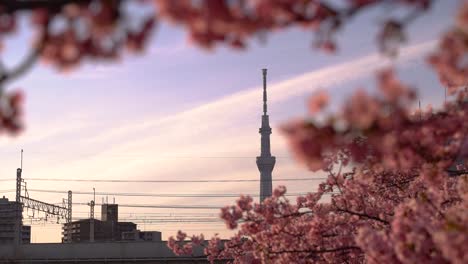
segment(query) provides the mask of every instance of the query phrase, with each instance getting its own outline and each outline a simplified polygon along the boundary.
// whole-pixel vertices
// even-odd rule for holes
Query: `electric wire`
[[[125,219],[120,219],[119,217],[119,222],[123,222],[144,223],[162,223],[160,222],[167,223],[176,223],[178,222],[195,223],[195,222],[202,223],[206,222],[211,223],[223,223],[225,222],[221,219],[217,218],[208,218],[188,219],[176,219],[178,218],[170,219],[161,219],[157,218],[145,219],[131,219],[133,218]],[[75,218],[74,216],[73,220],[81,220],[81,218]]]
[[[95,195],[119,196],[123,196],[146,197],[153,197],[186,198],[213,198],[234,197],[239,197],[241,194],[232,193],[228,194],[169,194],[147,193],[130,193],[100,192],[96,192]],[[28,189],[28,192],[54,193],[68,194],[66,193],[69,191],[59,190],[34,189]],[[95,192],[83,191],[74,191],[72,195],[91,195]],[[294,196],[305,195],[308,193],[287,193],[286,196]],[[259,197],[259,194],[246,194],[252,197]]]
[[[234,179],[228,180],[224,179],[208,180],[136,180],[114,179],[79,179],[73,178],[69,179],[59,178],[24,178],[24,180],[29,181],[48,181],[71,182],[91,182],[96,183],[100,182],[105,183],[221,183],[244,182],[262,182],[258,179]],[[325,180],[328,178],[322,177],[318,178],[278,178],[272,180],[274,181],[308,181]],[[11,178],[6,179],[0,179],[0,181],[14,181],[17,179]]]
[[[222,205],[165,205],[145,204],[119,204],[119,207],[126,208],[151,208],[172,209],[218,209],[218,210],[224,206]],[[86,203],[72,203],[72,205],[84,205],[88,206],[90,204]],[[99,206],[103,204],[97,203],[94,205]]]
[[[119,216],[125,216],[122,218],[129,217],[133,217],[137,215],[141,217],[151,217],[149,216],[158,217],[186,217],[184,216],[191,217],[203,217],[201,216],[210,217],[218,217],[219,215],[218,213],[198,212],[175,212],[177,213],[159,212],[119,212]],[[87,211],[73,211],[73,215],[80,214],[88,214],[91,212]]]

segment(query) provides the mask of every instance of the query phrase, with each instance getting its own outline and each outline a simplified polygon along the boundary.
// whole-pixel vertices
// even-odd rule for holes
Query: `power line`
[[[173,209],[213,209],[218,210],[226,205],[171,205],[139,204],[118,204],[119,207],[128,208],[152,208]],[[73,205],[77,205],[88,206],[88,203],[84,203],[80,202],[81,203],[73,203]],[[99,206],[103,204],[101,204],[97,203],[94,205]]]
[[[167,194],[145,193],[125,193],[103,192],[96,192],[95,195],[119,196],[147,197],[153,197],[186,198],[213,198],[234,197],[238,197],[242,194],[233,193],[227,194]],[[58,190],[34,189],[28,189],[28,192],[54,193],[66,194],[69,191]],[[94,194],[93,192],[79,191],[73,191],[73,195],[87,195]],[[308,193],[287,193],[286,196],[294,196],[305,195]],[[246,194],[252,197],[259,197],[259,194]]]
[[[209,194],[203,193],[198,194],[194,193],[190,194],[182,193],[171,194],[145,193],[132,193],[100,192],[96,192],[96,195],[105,196],[112,196],[143,197],[153,197],[176,198],[236,198],[242,195],[247,195],[251,197],[259,197],[259,194],[244,194],[240,193],[220,194],[213,193]],[[68,191],[62,190],[33,189],[28,189],[28,192],[49,193],[67,194]],[[286,193],[285,196],[303,196],[313,192],[301,192],[299,193]],[[93,192],[79,191],[73,191],[73,195],[89,195],[94,194]],[[12,189],[7,190],[0,190],[0,193],[11,193],[16,191]],[[324,193],[324,195],[331,194],[335,194],[333,193]],[[60,202],[56,204],[61,204]]]
[[[92,182],[97,183],[95,182],[112,183],[205,183],[209,182],[212,183],[219,183],[242,182],[260,182],[260,179],[234,179],[228,180],[224,179],[208,180],[136,180],[114,179],[78,179],[74,178],[70,179],[58,178],[25,178],[25,180],[30,181],[51,181],[74,182]],[[322,177],[320,178],[278,178],[272,180],[274,181],[306,181],[325,180],[328,178]],[[1,179],[1,181],[12,181],[16,179]]]
[[[139,225],[138,228],[140,230],[144,228],[143,224],[148,227],[153,226],[157,226],[159,230],[169,231],[173,230],[174,231],[182,230],[185,231],[198,230],[209,231],[213,230],[224,231],[232,231],[227,229],[224,222],[215,222],[211,221],[199,222],[154,222],[147,221],[149,222],[133,222]],[[45,228],[55,226],[58,228],[63,225],[63,223],[59,223],[53,221],[49,222],[42,222],[24,223],[31,226],[33,226],[36,228]],[[192,226],[198,229],[194,229],[184,228],[186,227],[180,224],[190,223],[194,225]],[[181,227],[177,229],[171,229],[177,227]],[[204,226],[207,228],[202,229]],[[170,229],[165,229],[167,228],[172,228]]]
[[[119,207],[130,208],[152,208],[173,209],[218,209],[218,210],[224,206],[220,205],[217,206],[213,205],[162,205],[142,204],[119,204]],[[88,206],[88,203],[73,203],[73,205],[84,205]],[[96,203],[95,205],[98,206],[103,204]]]
[[[194,219],[180,218],[167,219],[161,218],[151,218],[145,219],[141,218],[135,219],[137,218],[128,218],[120,219],[119,217],[119,221],[123,222],[144,223],[180,223],[178,222],[187,223],[221,223],[225,224],[223,220],[218,218],[192,218]],[[80,220],[83,218],[75,218],[74,216],[73,220]]]
[[[104,192],[96,192],[96,195],[105,196],[130,197],[150,197],[173,198],[236,198],[242,195],[246,195],[241,193],[237,194],[235,193],[227,194],[182,194],[184,193],[176,194],[168,194],[146,193],[126,193]],[[67,194],[67,191],[61,190],[55,190],[33,189],[28,189],[28,192],[50,193]],[[303,192],[301,193],[286,193],[284,196],[290,197],[303,196],[313,192]],[[75,195],[90,195],[94,192],[75,191],[72,193]],[[0,190],[0,193],[11,193],[16,191],[11,189],[9,190]],[[253,197],[259,197],[259,194],[247,194],[248,196]],[[326,193],[323,195],[330,195],[336,193]],[[77,205],[81,205],[78,202]],[[61,204],[60,202],[56,204]],[[87,204],[88,203],[82,203]]]
[[[217,224],[221,225],[225,225],[225,223],[219,220],[199,220],[201,221],[195,220],[168,220],[160,221],[157,220],[153,221],[130,221],[136,224],[168,224],[175,223],[173,224],[182,223],[201,224],[205,223],[209,223],[210,225]]]
[[[119,212],[119,216],[130,217],[137,217],[135,216],[144,217],[218,217],[219,213],[197,212],[178,212],[174,213],[162,212]],[[89,211],[74,211],[73,214],[89,214]]]
[[[219,213],[194,213],[190,212],[186,213],[177,213],[173,214],[169,213],[138,213],[140,212],[134,213],[120,213],[119,211],[119,219],[146,219],[159,218],[163,219],[172,218],[188,218],[192,219],[207,218],[212,218],[219,219],[220,215]],[[78,212],[72,212],[74,213],[74,217],[81,217],[89,214],[89,212],[80,211]]]
[[[227,155],[221,156],[215,156],[211,155],[199,156],[181,155],[163,156],[157,156],[145,154],[141,154],[135,153],[136,154],[128,153],[123,154],[114,154],[106,155],[106,157],[111,158],[140,158],[149,157],[156,160],[165,159],[250,159],[255,160],[257,156],[240,156],[242,155],[234,156]],[[39,154],[64,154],[61,152],[34,152],[28,151],[28,153]],[[276,156],[277,159],[285,159],[292,160],[292,156]],[[89,156],[88,154],[75,154],[74,156],[78,157]],[[8,154],[8,152],[0,152],[0,154]],[[9,152],[12,154],[17,152]]]

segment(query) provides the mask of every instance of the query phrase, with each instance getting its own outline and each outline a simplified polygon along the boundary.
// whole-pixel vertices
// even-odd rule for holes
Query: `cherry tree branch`
[[[338,207],[335,209],[339,212],[347,213],[353,215],[355,215],[360,217],[369,219],[377,221],[382,223],[386,225],[390,225],[391,224],[387,221],[375,216],[373,216],[366,214],[355,212],[347,209],[343,209]]]
[[[49,21],[47,22],[42,30],[41,35],[37,43],[20,63],[13,69],[8,71],[2,64],[0,68],[0,95],[1,93],[1,88],[3,83],[13,80],[19,77],[29,71],[38,59],[44,47],[48,37],[47,33],[48,29]]]
[[[308,253],[310,257],[310,255],[318,254],[329,253],[344,251],[355,250],[362,250],[358,247],[354,246],[346,246],[342,247],[334,248],[330,249],[312,250],[291,250],[275,251],[271,251],[268,253],[275,254],[279,254],[298,253]]]
[[[1,6],[8,12],[12,12],[19,11],[35,9],[40,8],[45,8],[51,10],[59,10],[64,6],[71,3],[88,3],[92,1],[88,0],[58,0],[48,1],[28,0],[24,0],[20,1],[16,0],[5,0],[1,2]]]

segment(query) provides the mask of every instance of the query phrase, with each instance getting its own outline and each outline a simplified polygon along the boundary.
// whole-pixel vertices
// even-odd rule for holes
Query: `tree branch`
[[[4,69],[3,72],[0,76],[0,86],[4,83],[15,79],[22,75],[26,72],[31,69],[39,57],[44,47],[48,37],[48,29],[49,21],[47,21],[42,30],[40,38],[36,46],[32,48],[30,52],[18,66],[9,71]]]
[[[3,0],[0,6],[8,12],[12,12],[29,10],[41,8],[46,8],[46,9],[55,11],[59,10],[64,6],[71,3],[88,3],[92,0],[55,0],[51,1],[43,0],[20,0],[22,1],[14,0]]]
[[[315,254],[330,253],[342,251],[355,250],[362,250],[358,247],[354,246],[347,246],[343,247],[329,249],[313,250],[294,250],[274,251],[270,251],[269,253],[274,254],[278,254],[297,253],[309,253],[309,256]]]
[[[336,211],[346,213],[353,215],[354,215],[365,218],[377,221],[382,223],[386,225],[390,225],[391,224],[387,221],[379,218],[380,217],[373,216],[366,214],[356,212],[345,209],[344,209],[337,207]]]

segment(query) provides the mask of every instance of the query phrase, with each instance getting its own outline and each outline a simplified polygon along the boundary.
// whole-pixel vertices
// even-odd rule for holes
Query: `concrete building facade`
[[[136,231],[124,232],[122,234],[122,241],[162,241],[162,236],[161,232],[155,231],[146,231],[134,230]]]
[[[107,203],[101,205],[101,220],[105,222],[118,222],[118,204],[107,204]]]
[[[31,243],[31,226],[26,225],[22,225],[21,228],[21,243],[23,244],[27,244]]]
[[[94,225],[94,241],[98,242],[111,241],[121,241],[123,237],[122,233],[137,232],[137,225],[132,222],[118,222],[118,204],[103,204],[101,207],[101,220],[95,219],[83,219],[64,224],[62,234],[62,243],[79,243],[92,241],[91,234],[92,225]]]
[[[10,201],[3,196],[3,198],[0,198],[0,244],[19,243],[18,241],[24,244],[30,243],[31,227],[22,224],[22,204],[15,201]],[[17,232],[19,228],[22,232]]]

